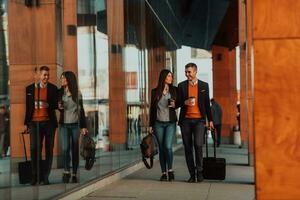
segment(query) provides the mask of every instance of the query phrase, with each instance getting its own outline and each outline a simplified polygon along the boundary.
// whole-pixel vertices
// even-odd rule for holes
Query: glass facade
[[[122,2],[124,14],[118,18],[122,27],[122,31],[111,17],[117,15],[112,1],[102,0],[77,0],[76,8],[77,18],[76,34],[77,52],[77,66],[71,69],[76,75],[79,90],[82,95],[88,134],[95,142],[96,146],[95,162],[91,170],[85,170],[85,161],[80,155],[77,175],[78,183],[63,183],[64,161],[61,137],[62,133],[60,124],[56,131],[52,168],[49,178],[50,185],[38,184],[32,187],[29,182],[21,184],[19,179],[20,175],[18,167],[20,163],[25,161],[23,144],[25,144],[27,153],[30,161],[30,143],[29,136],[25,135],[24,143],[19,133],[9,133],[9,127],[14,127],[16,122],[23,125],[23,114],[14,116],[19,118],[10,123],[9,119],[10,111],[10,104],[24,111],[25,99],[16,99],[14,103],[10,103],[9,88],[9,81],[19,81],[8,76],[9,70],[7,28],[7,1],[1,0],[0,63],[0,105],[1,113],[5,108],[5,128],[6,133],[0,160],[0,196],[6,199],[48,199],[55,198],[94,180],[112,174],[117,170],[131,165],[141,160],[139,145],[142,137],[146,135],[149,117],[149,97],[151,89],[156,86],[160,70],[167,68],[176,73],[174,44],[147,1],[126,0]],[[54,69],[50,67],[51,77],[56,77],[51,82],[61,87],[61,72],[65,71],[59,60],[65,52],[58,48],[56,54],[58,62]],[[32,66],[25,65],[24,69],[34,69],[35,66],[48,65],[39,60],[40,52],[32,51]],[[65,26],[62,16],[64,11],[61,6],[57,5],[56,26]],[[39,47],[44,48],[49,48],[46,41],[39,43],[37,38],[30,43],[32,49]],[[38,28],[39,19],[36,15],[30,22],[32,29]],[[10,157],[9,135],[14,135],[12,145],[15,153]],[[18,88],[22,96],[25,90],[25,84]],[[56,37],[57,43],[63,41],[59,35],[59,28]],[[26,80],[26,84],[35,80],[28,76]],[[23,3],[15,2],[18,6],[26,8]],[[121,42],[113,42],[115,37],[119,37]],[[115,95],[122,97],[121,100],[115,98]],[[12,113],[18,113],[15,109]],[[41,158],[45,159],[45,153]],[[16,62],[13,69],[19,69],[15,66]],[[24,77],[17,77],[21,80]],[[61,43],[57,47],[62,47]]]
[[[8,99],[8,57],[7,38],[7,2],[2,0],[3,1],[0,1],[0,26],[1,30],[0,41],[1,50],[0,48],[0,68],[1,66],[0,73],[0,78],[1,76],[0,83],[0,90],[1,100],[4,101]]]
[[[221,2],[217,4],[200,3],[196,6],[189,1],[179,3],[175,1],[143,0],[66,0],[62,1],[14,0],[0,0],[0,124],[0,199],[52,199],[79,189],[92,182],[111,175],[123,168],[132,165],[141,160],[139,145],[141,140],[146,134],[149,118],[150,90],[156,86],[160,70],[166,68],[174,72],[175,84],[185,79],[183,66],[188,62],[195,62],[201,58],[209,58],[210,68],[205,69],[204,64],[198,64],[199,68],[198,78],[204,81],[212,82],[212,78],[226,82],[231,79],[232,70],[231,66],[219,62],[220,66],[229,66],[225,69],[214,66],[214,75],[220,74],[219,78],[212,77],[211,60],[218,61],[225,60],[229,57],[230,63],[235,60],[225,50],[215,55],[195,48],[189,49],[188,56],[178,54],[175,50],[184,44],[190,44],[194,47],[210,45],[213,34],[209,34],[221,15],[218,10],[207,12],[206,8],[224,6]],[[82,96],[88,134],[95,142],[96,154],[93,167],[89,171],[85,167],[85,160],[80,156],[77,174],[78,182],[64,183],[64,164],[66,160],[63,156],[64,133],[59,125],[55,135],[52,168],[49,178],[50,184],[45,186],[45,180],[33,186],[28,182],[20,183],[20,165],[26,164],[24,154],[24,144],[30,161],[30,136],[26,134],[24,142],[20,133],[23,129],[25,102],[25,86],[34,81],[34,68],[43,65],[50,66],[51,82],[61,88],[60,76],[63,71],[73,71],[76,75],[78,88]],[[234,101],[234,93],[223,99],[223,92],[227,93],[228,88],[217,89],[213,88],[218,92],[223,102]],[[181,144],[181,136],[178,126],[174,143]],[[228,113],[230,103],[224,103],[224,107],[229,117],[235,112]],[[231,128],[225,128],[229,134],[222,134],[230,141]],[[192,25],[196,21],[202,21],[202,26]],[[44,149],[42,157],[44,161],[47,154]],[[70,145],[73,150],[80,145]],[[220,14],[210,17],[211,13]],[[77,124],[74,129],[79,133]],[[214,90],[210,86],[210,94]],[[38,167],[43,168],[42,162]],[[232,126],[226,122],[227,127]]]
[[[179,28],[189,24],[184,24],[183,20],[194,20],[192,15],[188,15],[188,3],[177,3],[169,1],[129,0],[103,0],[51,1],[46,3],[42,1],[0,0],[0,199],[51,199],[60,197],[67,193],[77,190],[87,184],[113,174],[117,171],[141,161],[141,155],[139,147],[140,141],[147,133],[149,117],[150,97],[151,89],[156,87],[160,71],[166,67],[174,73],[174,84],[180,81],[177,74],[185,79],[183,68],[187,59],[185,53],[181,55],[175,52],[181,45],[182,36]],[[68,160],[63,155],[64,140],[62,137],[64,133],[70,134],[70,132],[63,132],[60,124],[56,131],[54,142],[53,161],[48,186],[40,176],[41,184],[31,185],[30,180],[24,183],[20,181],[20,166],[26,163],[24,155],[26,151],[30,162],[30,137],[27,133],[23,141],[21,133],[24,128],[25,100],[26,94],[25,87],[35,81],[35,75],[34,68],[46,65],[50,67],[50,82],[56,85],[60,88],[62,84],[61,75],[63,71],[72,71],[76,76],[79,93],[78,100],[82,95],[82,100],[86,122],[87,134],[94,140],[96,148],[94,164],[90,170],[86,170],[84,157],[79,156],[77,176],[77,181],[67,183],[63,177],[66,170],[63,165]],[[211,58],[211,54],[197,49],[191,49],[188,59]],[[178,126],[173,144],[182,143]],[[199,78],[205,81],[206,73],[202,68],[198,74]],[[73,124],[74,135],[78,135],[79,129],[78,124]],[[41,158],[45,160],[46,154],[44,149]],[[38,162],[37,167],[42,169],[44,165]],[[70,145],[72,150],[80,145]],[[193,35],[187,34],[183,37],[190,37]],[[62,103],[67,99],[61,98]],[[59,117],[58,109],[55,114]],[[73,167],[78,163],[72,162]]]
[[[10,120],[9,113],[10,109],[9,102],[9,95],[8,84],[9,86],[8,77],[8,70],[9,65],[8,61],[7,28],[7,1],[1,0],[0,3],[0,196],[5,198],[9,197],[3,188],[7,188],[11,186],[11,182],[10,157],[10,146],[9,142],[10,138],[10,126],[9,128]]]

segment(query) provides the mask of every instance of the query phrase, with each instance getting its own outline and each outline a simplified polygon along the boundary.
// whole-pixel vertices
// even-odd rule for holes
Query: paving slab
[[[205,180],[201,183],[187,183],[186,181],[189,177],[186,166],[183,147],[174,153],[174,161],[175,181],[171,182],[161,182],[159,179],[161,174],[158,160],[156,160],[152,169],[148,169],[144,168],[122,179],[93,192],[81,199],[88,200],[92,200],[96,199],[103,200],[122,200],[127,199],[150,200],[156,199],[163,200],[184,200],[232,200],[251,200],[255,199],[254,175],[253,168],[247,165],[247,152],[243,149],[233,146],[223,146],[217,150],[218,157],[224,157],[229,161],[226,167],[226,179],[222,181]]]

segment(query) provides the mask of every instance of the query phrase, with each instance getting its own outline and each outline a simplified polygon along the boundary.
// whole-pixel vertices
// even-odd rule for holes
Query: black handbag
[[[214,157],[208,157],[208,149],[207,132],[205,133],[206,143],[206,157],[203,158],[203,175],[204,179],[220,180],[224,180],[226,175],[226,162],[225,158],[217,158],[216,155],[216,148],[215,139],[214,142]],[[215,129],[210,132],[215,136],[214,138],[216,138],[216,130],[215,132]]]
[[[32,161],[28,160],[26,148],[25,143],[24,134],[29,134],[29,133],[24,131],[20,133],[22,137],[24,151],[25,157],[25,161],[21,162],[18,163],[18,167],[19,181],[20,184],[26,184],[31,182],[32,176],[32,171],[31,162]],[[44,173],[43,174],[45,167],[45,161],[43,160],[41,160],[39,164],[40,170],[39,169],[40,175],[39,173],[40,177],[43,177]]]
[[[90,170],[92,168],[95,161],[95,157],[96,147],[94,140],[89,136],[87,134],[82,136],[80,148],[80,155],[84,158],[86,162],[85,165],[85,169]]]
[[[153,166],[153,160],[155,155],[158,154],[158,146],[157,141],[154,134],[149,134],[143,138],[141,143],[140,146],[141,151],[142,155],[142,159],[145,165],[148,169],[151,169]],[[148,157],[150,160],[150,165],[147,161]]]

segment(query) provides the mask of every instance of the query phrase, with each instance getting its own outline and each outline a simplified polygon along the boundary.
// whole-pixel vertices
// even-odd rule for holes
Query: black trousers
[[[202,150],[204,134],[204,125],[205,121],[201,119],[185,119],[180,126],[185,152],[186,163],[190,174],[191,176],[195,176],[195,171],[196,171],[201,173],[203,169],[203,154]]]
[[[31,163],[33,180],[34,179],[39,179],[37,180],[48,178],[49,175],[52,167],[53,153],[54,142],[55,132],[55,127],[48,121],[44,121],[42,122],[32,122],[29,124],[30,140],[30,141]],[[41,163],[42,157],[43,141],[45,137],[45,162],[43,170],[43,176],[45,177],[38,177],[42,168]]]

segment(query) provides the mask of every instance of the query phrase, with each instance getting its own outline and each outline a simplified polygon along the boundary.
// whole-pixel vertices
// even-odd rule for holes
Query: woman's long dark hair
[[[162,69],[164,70],[161,70],[159,77],[158,83],[156,89],[157,90],[156,95],[156,100],[159,100],[161,97],[162,96],[165,85],[165,80],[169,73],[173,74],[170,70],[166,69]],[[173,83],[169,84],[169,88],[170,94],[172,89],[172,84]]]
[[[72,96],[72,100],[77,103],[78,97],[78,86],[76,76],[72,71],[66,71],[62,73],[62,77],[63,76],[66,78],[69,91],[70,92]]]

